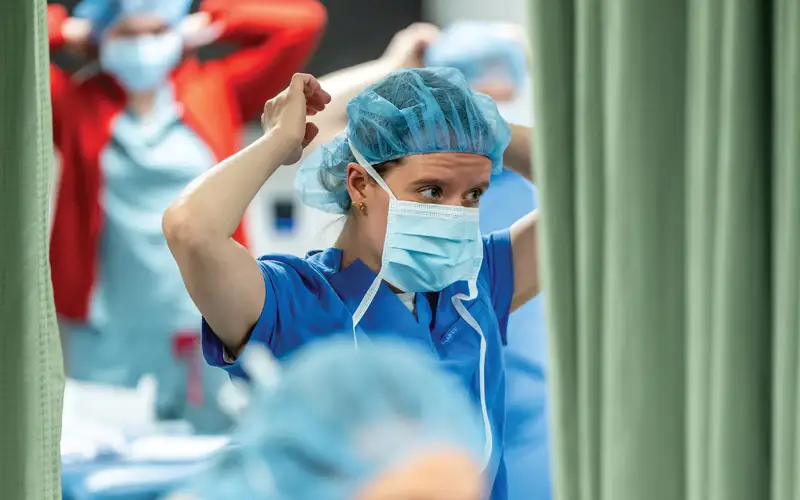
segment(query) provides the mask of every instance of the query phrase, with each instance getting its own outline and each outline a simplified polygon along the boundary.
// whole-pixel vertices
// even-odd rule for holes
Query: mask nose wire
[[[368,163],[361,153],[353,146],[351,141],[348,139],[348,145],[356,160],[376,182],[380,186],[387,192],[391,199],[396,199],[396,198],[384,180],[377,172],[372,165]]]

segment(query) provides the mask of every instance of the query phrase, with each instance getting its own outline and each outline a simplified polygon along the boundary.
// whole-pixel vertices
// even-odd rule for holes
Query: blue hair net
[[[189,12],[192,4],[191,0],[83,0],[75,7],[74,16],[90,20],[93,27],[93,33],[97,36],[118,21],[126,16],[145,13],[157,15],[170,25],[175,25],[183,19]]]
[[[517,41],[505,35],[497,25],[480,21],[461,21],[451,25],[441,33],[425,52],[425,66],[448,66],[460,70],[471,84],[500,77],[508,81],[517,88],[523,85],[527,74],[526,48]]]
[[[409,155],[442,152],[472,153],[488,157],[492,162],[494,175],[502,171],[502,155],[510,140],[510,128],[499,113],[493,100],[488,96],[472,91],[463,75],[453,68],[427,68],[402,70],[393,72],[352,99],[347,106],[348,124],[345,132],[307,157],[301,165],[295,180],[295,188],[306,205],[331,213],[346,213],[351,203],[345,184],[346,166],[356,161],[350,149],[350,142],[372,166]]]
[[[275,388],[260,394],[251,405],[233,438],[234,445],[223,452],[213,466],[184,490],[201,500],[246,499],[259,500],[350,500],[358,489],[387,468],[419,453],[439,446],[460,449],[480,463],[484,442],[481,420],[460,383],[440,369],[436,360],[403,344],[381,341],[365,343],[355,350],[351,341],[323,341],[310,345],[288,361]]]

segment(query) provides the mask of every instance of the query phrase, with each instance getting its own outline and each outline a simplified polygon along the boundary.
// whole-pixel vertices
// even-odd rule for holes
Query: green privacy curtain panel
[[[0,497],[4,500],[56,500],[61,498],[59,449],[63,384],[62,360],[53,304],[48,261],[48,202],[52,157],[52,142],[46,11],[46,0],[3,0],[0,10],[0,155]]]
[[[542,265],[550,334],[554,483],[557,500],[800,500],[800,210],[800,0],[531,0],[537,134],[535,155],[542,196]]]

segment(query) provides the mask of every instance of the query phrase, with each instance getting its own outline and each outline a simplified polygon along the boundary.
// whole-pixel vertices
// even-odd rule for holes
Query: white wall
[[[464,19],[528,23],[528,0],[426,0],[424,7],[424,14],[426,19],[439,25],[444,26],[454,21]]]

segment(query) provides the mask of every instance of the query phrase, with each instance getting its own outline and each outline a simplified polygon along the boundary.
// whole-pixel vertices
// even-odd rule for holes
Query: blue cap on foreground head
[[[244,499],[261,500],[349,500],[360,487],[389,467],[428,449],[443,447],[459,449],[479,463],[483,452],[484,440],[480,418],[461,385],[439,369],[436,360],[403,344],[384,342],[366,343],[355,350],[351,341],[321,341],[306,348],[288,361],[276,387],[256,398],[234,437],[234,446],[224,452],[210,470],[186,489],[194,500]]]
[[[173,26],[179,23],[189,12],[192,4],[191,0],[83,0],[75,7],[74,16],[89,20],[92,24],[94,34],[98,35],[126,16],[145,13],[159,16],[167,23]]]
[[[441,33],[425,52],[425,66],[451,66],[462,72],[471,84],[499,77],[506,79],[517,88],[523,85],[527,74],[526,49],[520,42],[502,31],[503,27],[495,23],[480,21],[461,21],[451,25]]]
[[[331,213],[346,213],[351,203],[346,189],[345,178],[347,165],[356,161],[350,149],[349,140],[372,166],[409,155],[442,152],[471,153],[486,156],[492,161],[494,175],[503,168],[503,153],[510,140],[510,128],[499,113],[493,100],[485,95],[471,90],[464,76],[454,68],[426,68],[395,71],[366,89],[350,101],[347,107],[348,123],[346,131],[308,156],[301,165],[295,181],[295,188],[306,205]]]

